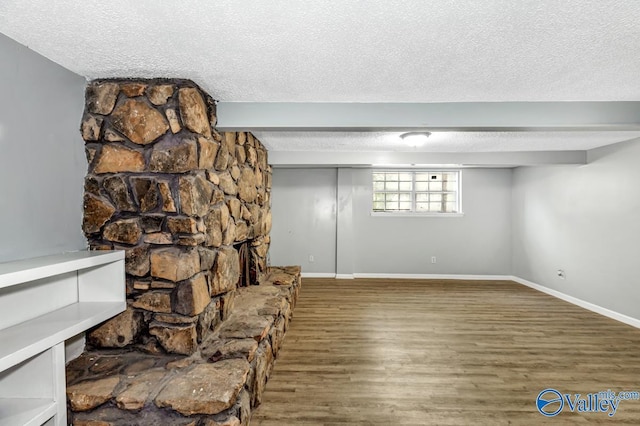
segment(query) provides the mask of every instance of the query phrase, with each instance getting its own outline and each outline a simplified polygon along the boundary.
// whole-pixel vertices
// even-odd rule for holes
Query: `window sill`
[[[386,217],[390,218],[395,217],[411,217],[415,218],[419,217],[440,218],[457,218],[464,217],[464,213],[427,213],[405,212],[372,212],[369,214],[373,217]]]

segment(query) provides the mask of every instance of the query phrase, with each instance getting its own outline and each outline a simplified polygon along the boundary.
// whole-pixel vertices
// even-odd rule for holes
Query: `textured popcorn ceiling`
[[[266,1],[210,0],[172,1],[0,0],[0,31],[69,69],[86,77],[180,77],[193,79],[219,101],[362,102],[560,101],[640,100],[640,0],[565,0],[399,1],[377,0],[364,1],[272,0]],[[458,149],[474,150],[533,149],[543,143],[554,149],[578,149],[610,143],[613,136],[595,132],[582,137],[550,133],[534,136],[474,133],[455,137]],[[273,133],[265,142],[287,149],[287,140],[299,147],[301,135],[307,137],[305,149],[330,146],[340,150],[343,143],[381,145],[383,136],[355,134],[300,134],[294,137]]]

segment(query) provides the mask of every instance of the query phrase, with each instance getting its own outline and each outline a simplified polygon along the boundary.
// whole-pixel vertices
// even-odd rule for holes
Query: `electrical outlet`
[[[436,256],[432,256],[431,258],[431,262],[432,264],[436,264],[437,263],[437,259]]]
[[[310,263],[313,263],[315,260],[313,255],[309,255],[308,259]]]

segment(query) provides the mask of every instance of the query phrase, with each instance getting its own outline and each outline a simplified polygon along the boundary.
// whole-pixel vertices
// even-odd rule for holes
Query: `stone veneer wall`
[[[96,347],[119,348],[132,345],[147,352],[192,354],[207,332],[227,316],[232,304],[239,276],[239,256],[235,245],[248,241],[258,277],[266,271],[271,223],[270,200],[271,172],[265,147],[249,133],[237,132],[217,133],[214,101],[195,84],[187,80],[102,80],[89,83],[86,92],[86,107],[81,129],[89,165],[85,183],[83,228],[91,249],[126,249],[127,311],[88,333],[88,343]]]

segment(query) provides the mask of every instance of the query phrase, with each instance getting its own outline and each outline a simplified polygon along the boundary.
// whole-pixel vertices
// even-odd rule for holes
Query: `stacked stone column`
[[[124,347],[133,345],[148,352],[193,353],[207,331],[224,319],[232,305],[240,268],[236,245],[249,240],[257,277],[266,271],[271,223],[270,200],[271,172],[265,147],[249,133],[237,132],[218,133],[215,129],[215,102],[193,82],[185,80],[104,80],[92,82],[87,88],[85,114],[81,129],[89,165],[85,184],[83,228],[91,249],[122,249],[126,251],[126,276],[128,307],[125,312],[89,333],[88,342],[97,347]]]

